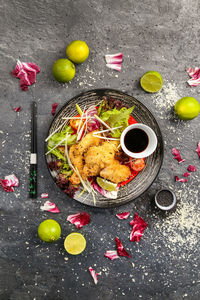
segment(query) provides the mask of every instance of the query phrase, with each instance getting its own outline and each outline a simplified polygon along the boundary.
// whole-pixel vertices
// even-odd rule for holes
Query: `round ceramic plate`
[[[91,194],[85,193],[79,197],[79,190],[75,195],[73,199],[87,205],[106,208],[121,205],[133,200],[138,197],[149,188],[157,176],[161,167],[164,153],[163,150],[163,140],[160,128],[156,120],[149,110],[140,102],[133,97],[117,90],[105,89],[97,89],[95,90],[87,91],[75,97],[66,103],[60,110],[54,118],[49,128],[48,135],[49,135],[61,125],[60,131],[63,130],[65,126],[63,123],[63,117],[68,117],[76,115],[77,113],[75,104],[78,103],[81,108],[88,107],[92,105],[96,105],[100,100],[101,102],[103,96],[111,97],[120,101],[129,107],[135,105],[132,115],[136,120],[137,122],[145,124],[151,127],[157,135],[158,143],[156,150],[153,154],[146,159],[146,166],[144,170],[138,173],[138,175],[129,183],[123,187],[120,187],[117,199],[109,199],[102,196],[101,194],[97,193],[96,198],[96,205]],[[55,160],[54,156],[50,154],[46,156],[47,164]],[[52,178],[56,181],[57,173],[49,169]],[[66,198],[68,196],[64,194]]]

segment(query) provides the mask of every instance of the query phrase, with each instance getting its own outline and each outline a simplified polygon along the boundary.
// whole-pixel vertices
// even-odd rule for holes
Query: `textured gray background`
[[[6,193],[0,189],[1,238],[0,253],[0,299],[22,300],[59,299],[194,299],[200,299],[199,252],[199,224],[200,220],[199,205],[199,159],[195,151],[197,142],[200,138],[199,129],[199,117],[189,122],[179,122],[171,112],[174,103],[181,97],[190,95],[195,97],[200,101],[200,87],[190,88],[187,84],[188,76],[184,68],[199,66],[200,38],[199,24],[200,2],[183,0],[157,1],[119,1],[87,0],[71,1],[27,1],[1,0],[1,38],[0,47],[1,63],[0,84],[1,92],[0,101],[1,177],[14,173],[20,178],[20,187],[15,189],[15,193]],[[165,157],[162,169],[154,184],[142,197],[123,207],[108,210],[86,207],[68,198],[54,185],[45,165],[44,154],[44,140],[51,121],[51,104],[57,100],[60,107],[72,97],[83,91],[103,87],[117,88],[135,97],[147,106],[156,117],[161,127],[165,144]],[[38,105],[39,195],[43,192],[48,192],[51,200],[57,204],[62,213],[58,215],[54,215],[40,211],[40,205],[45,201],[39,197],[35,200],[28,199],[28,183],[30,139],[30,103],[34,98]],[[76,39],[86,40],[90,48],[90,55],[87,61],[77,67],[76,77],[68,84],[62,85],[54,81],[51,74],[52,63],[57,59],[65,57],[66,44]],[[67,255],[63,248],[64,237],[76,228],[65,220],[69,214],[85,210],[91,214],[91,223],[80,230],[87,239],[87,249],[82,255],[75,257],[68,256],[68,262],[64,259]],[[18,79],[13,78],[10,74],[16,63],[17,59],[36,62],[42,70],[37,77],[37,83],[26,92],[20,90]],[[149,225],[139,243],[130,243],[128,239],[130,228],[127,221],[120,221],[115,216],[116,212],[131,210],[133,216],[137,211]],[[37,227],[42,220],[51,217],[59,221],[62,228],[62,238],[55,244],[44,244],[37,238]],[[153,198],[156,191],[165,185],[175,190],[178,200],[178,205],[175,211],[168,214],[162,214],[154,207]],[[138,82],[143,73],[151,69],[159,71],[164,79],[163,90],[156,95],[146,94],[139,86]],[[111,261],[103,257],[106,250],[114,249],[114,239],[117,234],[131,254],[131,259],[122,258],[118,260]],[[104,54],[124,51],[124,60],[120,74],[105,67]],[[190,163],[197,165],[197,172],[188,178],[188,184],[174,183],[174,174],[181,175]],[[186,163],[178,165],[171,155],[171,147],[178,147],[183,157],[187,159]],[[96,287],[88,270],[89,265],[102,274]],[[16,114],[12,108],[22,105],[22,111]],[[174,172],[169,168],[174,164]]]

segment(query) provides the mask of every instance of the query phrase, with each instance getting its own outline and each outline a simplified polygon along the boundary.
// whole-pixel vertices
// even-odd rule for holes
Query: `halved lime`
[[[177,114],[179,118],[185,120],[189,120],[193,119],[199,115],[200,111],[200,105],[198,101],[195,98],[191,97],[183,97],[177,101],[174,107],[174,110],[176,114]]]
[[[96,177],[98,178],[96,179],[99,186],[103,188],[103,189],[111,192],[112,191],[116,191],[117,185],[117,184],[111,182],[100,177]]]
[[[141,77],[140,82],[142,88],[147,92],[153,93],[157,92],[161,89],[163,84],[163,80],[161,74],[156,71],[148,71]]]
[[[79,233],[75,232],[74,232],[70,234],[65,238],[64,245],[65,249],[68,253],[73,255],[77,255],[81,253],[85,250],[86,246],[86,241],[83,235]]]
[[[52,219],[48,219],[42,222],[41,222],[38,228],[38,235],[41,240],[48,242],[54,242],[59,239],[59,238],[61,234],[61,228],[58,222]]]

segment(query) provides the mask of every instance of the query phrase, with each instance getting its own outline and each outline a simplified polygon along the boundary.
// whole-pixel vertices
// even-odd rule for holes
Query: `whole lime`
[[[74,78],[75,74],[75,67],[73,63],[70,60],[66,59],[62,58],[64,59],[59,59],[54,62],[52,70],[53,75],[56,80],[63,83],[68,82]]]
[[[46,242],[54,242],[59,239],[59,238],[61,234],[61,228],[58,222],[52,219],[48,219],[42,222],[41,222],[38,228],[38,235],[40,239]]]
[[[73,41],[68,45],[66,49],[66,53],[68,58],[75,63],[79,64],[83,62],[88,58],[89,54],[89,48],[86,42],[84,41],[78,40],[74,40],[76,41]]]
[[[191,97],[183,97],[177,101],[174,107],[174,111],[178,116],[180,119],[185,120],[189,120],[193,119],[198,116],[198,115],[200,112],[200,105],[198,101],[195,98]]]

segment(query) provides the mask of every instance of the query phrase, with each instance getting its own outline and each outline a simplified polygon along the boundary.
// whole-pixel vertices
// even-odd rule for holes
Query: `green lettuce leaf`
[[[66,134],[70,134],[69,135],[67,139],[67,145],[71,146],[73,144],[76,142],[77,136],[76,134],[71,135],[73,132],[73,130],[71,126],[66,126],[66,127],[63,131],[56,133],[49,139],[48,144],[48,151],[55,147],[58,144],[66,137]],[[66,159],[65,157],[58,148],[56,148],[50,152],[55,155],[58,159],[60,159],[64,161],[66,161]],[[64,141],[59,145],[61,146],[65,145],[65,141]]]
[[[122,126],[121,128],[114,130],[114,133],[111,133],[111,136],[117,138],[119,138],[120,137],[123,130],[129,125],[128,122],[129,117],[132,112],[134,108],[134,106],[128,109],[124,107],[123,107],[119,110],[115,108],[102,113],[101,115],[101,119],[109,124],[111,128],[115,127]]]
[[[59,160],[61,160],[65,161],[66,159],[62,153],[60,152],[58,148],[55,148],[55,149],[51,151],[51,154],[55,155]],[[52,149],[51,147],[48,147],[48,151]]]
[[[76,134],[72,135],[71,135],[73,132],[73,128],[72,130],[71,126],[67,126],[63,131],[56,133],[49,139],[48,144],[49,147],[52,148],[64,139],[67,133],[70,135],[67,140],[67,144],[70,145],[71,145],[76,142],[77,136]],[[59,145],[65,145],[65,141],[61,144]]]
[[[66,177],[68,177],[72,176],[73,172],[73,170],[68,170],[62,169],[60,173],[64,175],[66,175]]]

